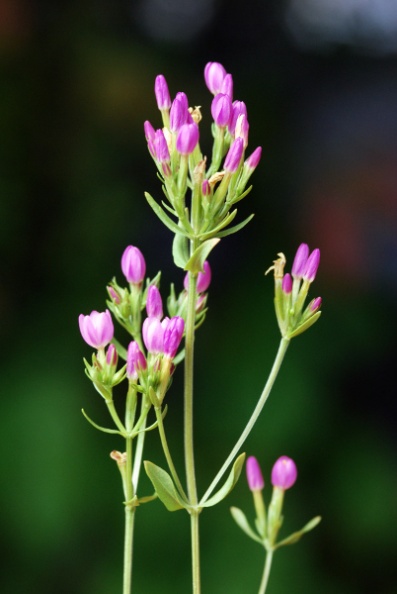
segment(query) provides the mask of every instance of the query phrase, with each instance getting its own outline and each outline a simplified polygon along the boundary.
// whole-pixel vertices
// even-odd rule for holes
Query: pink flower
[[[297,477],[297,468],[295,462],[290,458],[286,456],[281,456],[275,463],[272,470],[271,477],[271,481],[274,487],[278,487],[284,490],[288,489],[293,486],[296,481]]]
[[[136,341],[131,341],[128,347],[127,358],[127,366],[126,373],[128,378],[134,380],[138,379],[138,371],[147,369],[147,364],[146,359],[139,346]]]
[[[176,149],[180,154],[185,155],[191,154],[194,150],[198,142],[199,138],[199,129],[197,123],[188,123],[182,125],[179,129],[177,136],[176,143]]]
[[[81,334],[86,343],[96,349],[103,348],[110,343],[114,335],[114,328],[110,312],[107,310],[103,312],[92,311],[90,315],[86,315],[80,314],[79,319],[79,325]]]
[[[219,93],[212,99],[211,109],[211,113],[215,123],[220,127],[226,127],[229,123],[231,119],[232,113],[232,103],[230,98],[227,94]]]
[[[144,278],[146,273],[146,265],[145,260],[141,252],[137,247],[130,245],[125,250],[122,256],[121,265],[122,271],[128,282],[135,284],[140,284]]]
[[[232,144],[226,156],[224,164],[224,169],[230,173],[234,173],[238,169],[244,149],[244,142],[242,138],[236,138]]]
[[[208,261],[205,261],[203,265],[203,271],[198,273],[197,279],[197,283],[196,287],[197,293],[201,293],[205,292],[208,288],[210,284],[212,276],[211,268]],[[188,274],[186,274],[184,280],[184,288],[188,291],[189,279]]]
[[[154,317],[160,319],[163,317],[163,308],[162,299],[159,290],[156,285],[150,285],[148,289],[146,304],[146,309],[148,317]]]
[[[156,77],[155,82],[155,94],[158,107],[159,110],[165,110],[169,109],[171,105],[171,101],[168,86],[166,80],[164,76],[160,74]]]
[[[175,357],[176,353],[178,349],[183,336],[184,330],[184,321],[182,317],[175,316],[169,320],[164,331],[164,346],[163,344],[164,353],[171,358]]]
[[[246,462],[246,471],[248,486],[251,491],[262,490],[264,487],[264,481],[260,466],[257,460],[254,456],[249,456]]]
[[[214,95],[218,94],[222,90],[222,86],[224,79],[226,75],[226,71],[222,64],[215,62],[210,62],[205,66],[204,75],[205,81],[208,88]]]

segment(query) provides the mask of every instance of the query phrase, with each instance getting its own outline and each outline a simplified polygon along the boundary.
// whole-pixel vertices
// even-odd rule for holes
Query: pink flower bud
[[[248,485],[250,490],[253,491],[262,490],[264,487],[264,481],[260,466],[257,460],[254,456],[249,456],[246,462],[246,472]]]
[[[140,284],[145,277],[146,269],[146,265],[145,260],[140,250],[136,247],[129,245],[125,250],[122,256],[121,263],[122,271],[128,282],[135,284]]]
[[[171,131],[175,133],[179,130],[182,125],[187,123],[191,123],[190,115],[188,109],[188,100],[186,94],[182,92],[179,92],[172,103],[170,113],[170,127]]]
[[[183,124],[180,128],[177,135],[176,144],[176,148],[179,153],[183,155],[187,155],[193,152],[198,142],[199,138],[199,129],[197,123],[193,123],[189,124]]]
[[[248,140],[249,124],[246,115],[242,113],[237,119],[235,130],[235,138],[242,138],[244,142],[244,148],[246,148],[248,144]]]
[[[120,296],[113,287],[109,286],[107,286],[107,290],[110,297],[114,303],[119,304],[121,303],[121,299]]]
[[[290,294],[292,291],[292,279],[290,274],[288,273],[286,274],[285,274],[282,280],[282,289],[285,294]]]
[[[164,346],[164,328],[161,323],[159,319],[154,317],[149,317],[144,320],[142,327],[142,335],[145,346],[149,353],[162,353]]]
[[[106,355],[106,361],[107,365],[115,367],[117,366],[118,358],[118,354],[116,348],[114,344],[110,344],[107,350]]]
[[[127,354],[127,364],[126,373],[128,378],[134,380],[138,379],[138,371],[147,369],[147,364],[146,359],[139,346],[137,342],[134,341],[129,343]]]
[[[205,292],[208,288],[211,282],[212,274],[210,266],[208,261],[205,261],[203,265],[203,271],[198,273],[196,287],[197,293],[201,293]],[[188,274],[186,274],[184,278],[184,288],[188,291],[189,279]]]
[[[158,107],[159,110],[168,110],[171,106],[171,101],[168,86],[166,80],[164,76],[160,74],[156,77],[155,82],[155,94]]]
[[[303,273],[303,278],[309,282],[313,282],[315,278],[319,266],[320,260],[320,251],[317,247],[310,255],[307,260]]]
[[[211,195],[211,187],[208,180],[206,178],[202,183],[202,195],[207,197]]]
[[[220,63],[214,62],[210,62],[205,66],[204,75],[205,81],[208,89],[215,95],[221,92],[222,86],[223,81],[226,75],[226,71],[224,67]]]
[[[272,470],[271,477],[271,481],[274,487],[278,487],[284,490],[288,489],[293,486],[296,481],[297,477],[297,470],[295,462],[290,458],[286,456],[281,456],[275,463]]]
[[[232,107],[232,116],[229,124],[228,127],[230,134],[234,136],[237,120],[240,115],[243,114],[247,117],[247,109],[245,103],[241,101],[235,101],[233,102]]]
[[[262,147],[257,147],[250,156],[246,159],[245,163],[248,168],[252,170],[256,169],[259,163],[261,157],[262,151]]]
[[[291,273],[293,278],[299,279],[302,278],[306,265],[309,253],[309,249],[307,244],[303,243],[298,247],[294,260]]]
[[[318,298],[313,299],[309,305],[310,310],[314,313],[315,312],[321,308],[322,302],[322,298],[320,297],[316,297]]]
[[[238,169],[244,149],[244,143],[242,138],[236,138],[232,144],[226,156],[224,164],[224,169],[230,173],[234,173]]]
[[[149,121],[145,121],[144,124],[144,129],[145,137],[148,142],[150,141],[153,142],[155,137],[155,131],[153,127]]]
[[[102,348],[109,344],[113,338],[114,334],[114,328],[110,312],[107,310],[103,312],[92,311],[90,315],[86,315],[80,314],[79,319],[79,326],[81,334],[86,343],[97,349]]]
[[[162,129],[158,129],[155,133],[155,137],[153,143],[155,154],[155,158],[161,163],[169,163],[171,159],[170,158],[169,149]]]
[[[163,316],[163,308],[162,299],[160,293],[156,285],[149,285],[146,303],[146,309],[148,317],[154,317],[160,320]]]
[[[231,74],[226,74],[225,78],[224,78],[221,86],[221,90],[220,92],[225,94],[229,96],[232,101],[233,97],[233,79]]]
[[[215,122],[218,126],[223,127],[227,126],[230,121],[232,113],[232,103],[230,98],[227,94],[219,93],[213,98],[211,106],[211,113],[213,118]]]
[[[164,353],[171,358],[175,356],[178,349],[183,336],[184,330],[184,322],[183,318],[178,316],[170,319],[164,331]]]

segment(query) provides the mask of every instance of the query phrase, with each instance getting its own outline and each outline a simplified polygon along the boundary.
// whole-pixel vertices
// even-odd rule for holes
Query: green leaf
[[[231,471],[225,483],[218,492],[203,503],[199,502],[199,507],[210,507],[215,505],[224,499],[230,492],[234,487],[238,480],[242,470],[244,463],[246,454],[242,453],[235,461]]]
[[[180,268],[184,269],[189,259],[188,241],[186,237],[180,233],[175,234],[172,247],[172,253],[175,265]]]
[[[174,511],[188,507],[187,503],[180,496],[177,491],[170,475],[166,471],[149,461],[144,461],[145,470],[154,487],[158,497],[169,511]]]
[[[203,270],[203,265],[209,254],[214,247],[221,241],[217,238],[213,238],[208,240],[204,242],[197,248],[188,261],[185,266],[185,270],[189,271],[196,274]]]
[[[244,513],[240,509],[235,507],[231,507],[230,510],[233,518],[237,524],[250,538],[259,543],[264,544],[260,538],[254,531],[251,527]]]
[[[165,226],[175,233],[181,233],[188,237],[188,234],[183,230],[171,219],[168,216],[164,211],[152,197],[145,191],[145,196],[149,204],[155,213]]]
[[[296,328],[295,330],[290,333],[287,332],[287,338],[292,338],[297,336],[305,331],[309,328],[317,321],[320,316],[322,312],[318,311],[301,325]]]
[[[246,226],[252,219],[252,218],[256,215],[252,214],[240,223],[230,228],[220,232],[216,234],[218,238],[222,238],[237,232]]]
[[[273,549],[276,549],[282,546],[289,545],[293,544],[299,541],[302,536],[313,529],[319,524],[321,520],[321,516],[316,516],[311,520],[299,531],[292,533],[292,534],[276,544]]]
[[[203,240],[207,239],[214,236],[225,227],[233,221],[237,213],[237,209],[236,209],[230,213],[227,214],[218,225],[209,231],[204,233],[200,235],[200,239]]]
[[[253,186],[251,185],[241,194],[235,197],[234,199],[230,200],[230,205],[234,204],[238,202],[247,196],[247,194],[251,191]]]
[[[111,434],[117,434],[122,435],[122,433],[118,430],[110,429],[102,427],[98,425],[93,421],[91,420],[84,410],[85,409],[82,409],[82,413],[83,415],[90,424],[97,429],[103,432]]]

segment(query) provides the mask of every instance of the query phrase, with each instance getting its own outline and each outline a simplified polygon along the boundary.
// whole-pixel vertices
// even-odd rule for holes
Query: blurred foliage
[[[264,146],[263,162],[253,178],[254,191],[241,207],[241,217],[257,213],[248,229],[222,241],[212,257],[213,277],[207,322],[197,335],[196,401],[199,489],[204,490],[236,439],[270,369],[279,338],[272,308],[273,280],[262,275],[280,249],[290,261],[301,240],[321,248],[323,259],[314,291],[324,297],[323,318],[309,333],[293,340],[282,373],[261,418],[244,449],[260,459],[268,484],[271,465],[283,453],[296,459],[300,478],[285,500],[285,534],[301,527],[310,517],[321,513],[324,522],[299,544],[277,553],[268,593],[395,594],[393,571],[396,543],[396,406],[395,402],[397,255],[396,103],[396,57],[373,58],[341,48],[302,54],[283,30],[279,4],[254,2],[243,14],[238,3],[214,2],[208,18],[190,39],[159,40],[140,23],[144,2],[78,0],[56,4],[48,1],[4,0],[0,1],[0,209],[2,272],[0,295],[2,344],[0,412],[3,480],[0,497],[2,568],[1,591],[5,594],[47,593],[110,594],[121,590],[123,512],[120,480],[108,453],[123,446],[111,436],[96,433],[81,416],[82,407],[98,422],[107,422],[103,404],[83,374],[82,356],[90,356],[78,333],[77,315],[104,307],[105,285],[115,275],[121,280],[119,260],[126,244],[137,244],[146,256],[149,276],[163,270],[162,290],[165,297],[170,282],[183,282],[168,255],[172,240],[145,204],[143,190],[162,195],[146,146],[141,125],[146,118],[160,125],[152,91],[155,74],[163,72],[173,93],[185,89],[192,103],[202,105],[208,127],[210,100],[201,75],[206,61],[220,61],[233,73],[236,97],[247,102],[250,124],[250,147]],[[207,594],[257,592],[263,555],[256,545],[245,539],[230,518],[229,505],[238,505],[250,516],[251,498],[243,478],[225,503],[202,514],[203,588]],[[188,518],[183,512],[168,514],[158,501],[138,509],[135,593],[160,591],[187,594],[190,582]],[[168,432],[177,463],[181,466],[182,379],[177,375],[169,395]],[[163,465],[156,433],[151,434],[146,457]],[[146,477],[142,477],[142,494],[151,492]],[[202,140],[210,146],[208,128]]]

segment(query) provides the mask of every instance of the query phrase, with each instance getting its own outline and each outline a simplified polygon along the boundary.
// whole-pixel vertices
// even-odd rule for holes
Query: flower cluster
[[[231,508],[232,515],[236,522],[244,532],[254,540],[260,543],[268,552],[272,552],[281,546],[297,542],[304,533],[314,528],[320,521],[320,517],[314,518],[299,531],[292,534],[281,541],[277,541],[279,531],[283,522],[283,504],[285,491],[291,488],[297,480],[297,468],[295,462],[287,456],[282,456],[274,463],[271,474],[271,481],[273,488],[271,500],[267,512],[262,493],[265,484],[260,466],[255,457],[249,456],[246,463],[246,470],[248,486],[252,493],[256,515],[255,531],[250,525],[243,512],[237,508]]]
[[[143,125],[149,151],[157,167],[164,184],[164,192],[170,204],[162,208],[146,193],[148,201],[159,218],[177,235],[202,242],[214,237],[222,237],[240,229],[250,218],[236,226],[226,230],[238,211],[229,212],[232,205],[244,197],[249,190],[245,190],[248,181],[260,160],[262,149],[258,146],[249,157],[245,159],[249,128],[246,105],[243,101],[233,100],[233,78],[220,63],[210,62],[205,66],[204,76],[207,87],[214,96],[211,106],[212,128],[214,139],[211,164],[207,168],[207,158],[202,154],[199,143],[200,134],[199,127],[202,117],[200,108],[190,106],[185,92],[178,92],[172,101],[166,80],[163,75],[158,75],[155,81],[155,97],[162,117],[163,127],[156,130],[148,120]],[[190,210],[186,206],[186,192],[189,187],[192,191],[192,202]],[[178,258],[175,262],[183,267],[188,259]],[[177,223],[170,217],[169,212],[178,219]]]
[[[141,391],[147,394],[154,392],[157,396],[156,404],[161,403],[167,390],[174,367],[174,361],[184,333],[184,320],[179,314],[164,318],[162,299],[157,285],[159,274],[151,282],[148,278],[146,289],[142,288],[146,272],[146,264],[143,254],[136,246],[128,246],[123,253],[121,261],[121,268],[130,288],[120,287],[114,279],[108,287],[109,299],[108,303],[109,309],[103,312],[92,311],[90,315],[79,315],[79,325],[81,334],[86,343],[98,351],[92,355],[92,366],[85,361],[87,374],[98,390],[106,400],[111,400],[111,389],[127,376],[128,380],[137,387],[139,381]],[[114,341],[114,325],[110,310],[120,324],[129,331],[133,338],[125,352],[119,344],[119,351],[125,354],[126,364],[117,372],[118,354]],[[199,287],[208,287],[210,279],[209,266],[206,262],[208,283],[200,280]],[[146,307],[147,316],[142,325],[142,310]],[[180,292],[179,301],[183,301],[185,290]],[[143,351],[143,344],[146,348],[146,355]]]
[[[320,251],[317,247],[310,253],[308,244],[302,243],[297,250],[292,267],[291,272],[284,274],[286,259],[283,253],[278,254],[278,259],[274,261],[273,265],[267,272],[274,269],[275,289],[275,310],[278,323],[282,336],[289,339],[298,335],[307,329],[317,321],[321,314],[320,310],[322,302],[321,296],[311,300],[304,310],[304,305],[311,284],[315,279],[320,261]]]

